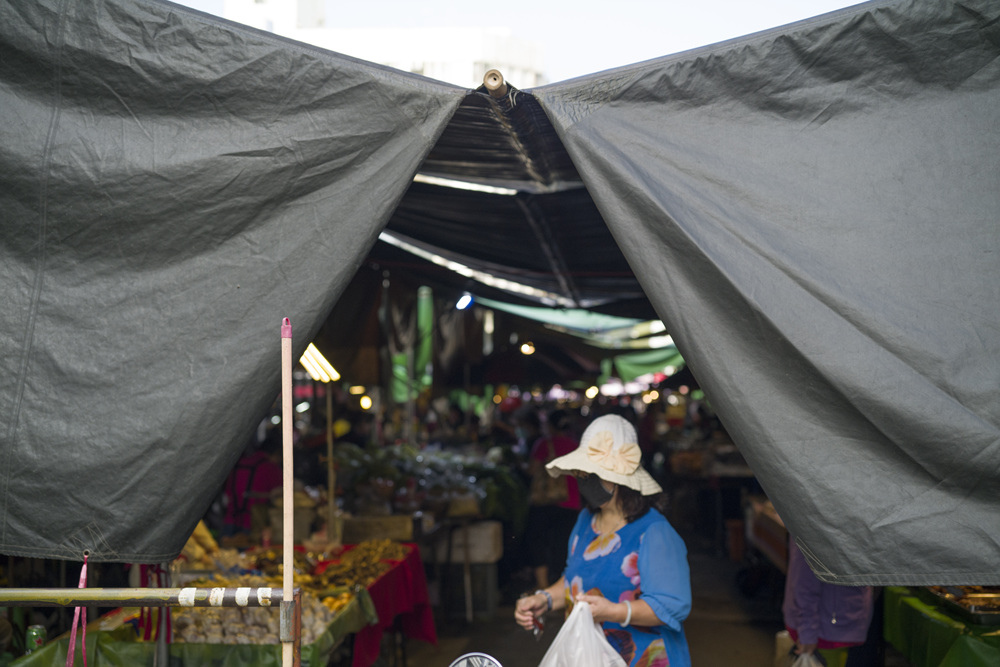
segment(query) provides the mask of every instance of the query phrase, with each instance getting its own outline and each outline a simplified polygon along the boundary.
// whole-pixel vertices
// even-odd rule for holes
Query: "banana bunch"
[[[321,601],[326,608],[335,613],[347,605],[354,597],[350,591],[346,591],[335,595],[330,595],[322,598]]]

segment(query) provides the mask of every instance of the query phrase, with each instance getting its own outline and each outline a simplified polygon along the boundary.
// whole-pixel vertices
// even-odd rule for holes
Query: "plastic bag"
[[[824,667],[824,663],[819,658],[813,654],[800,654],[792,664],[792,667]]]
[[[594,622],[589,604],[585,602],[577,602],[541,661],[538,667],[627,667],[623,658],[608,642],[599,624]]]

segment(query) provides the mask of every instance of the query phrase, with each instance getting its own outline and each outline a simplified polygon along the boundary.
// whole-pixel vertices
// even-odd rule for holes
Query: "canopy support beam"
[[[544,213],[540,209],[532,196],[519,196],[514,198],[523,213],[539,244],[564,295],[572,301],[572,307],[580,307],[581,297],[558,246],[553,237]]]

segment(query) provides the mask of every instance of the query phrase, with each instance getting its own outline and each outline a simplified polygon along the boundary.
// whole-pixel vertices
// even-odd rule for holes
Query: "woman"
[[[819,654],[827,667],[845,667],[848,663],[849,647],[862,645],[866,640],[874,609],[872,587],[836,585],[820,581],[811,570],[795,540],[789,539],[787,576],[782,610],[786,628],[794,641],[796,654]]]
[[[584,505],[570,538],[567,562],[563,577],[554,584],[518,601],[514,617],[525,630],[534,628],[535,619],[552,609],[563,609],[567,615],[577,601],[589,603],[594,620],[601,623],[606,636],[628,665],[689,667],[690,659],[682,624],[691,609],[690,578],[684,542],[652,504],[662,489],[640,465],[641,455],[634,427],[621,416],[607,415],[594,420],[584,432],[578,449],[547,464],[550,475],[575,475]]]

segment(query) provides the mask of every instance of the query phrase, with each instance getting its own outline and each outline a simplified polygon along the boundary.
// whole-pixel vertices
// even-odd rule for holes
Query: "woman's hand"
[[[809,654],[814,654],[817,648],[817,643],[803,644],[796,643],[795,652],[796,655]]]
[[[612,622],[620,624],[624,622],[628,612],[627,606],[623,603],[616,603],[597,595],[579,594],[576,598],[576,602],[586,602],[590,605],[593,618],[595,622]]]
[[[518,599],[515,608],[515,620],[522,627],[527,630],[533,630],[535,626],[535,619],[541,617],[548,610],[548,600],[544,594],[537,593]]]

